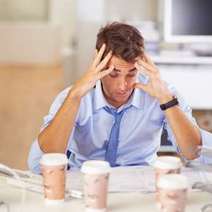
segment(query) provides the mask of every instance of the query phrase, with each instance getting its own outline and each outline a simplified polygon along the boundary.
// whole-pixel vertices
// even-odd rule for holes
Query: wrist
[[[68,98],[74,100],[76,102],[80,102],[82,97],[83,96],[79,93],[81,92],[77,92],[79,91],[75,88],[73,86],[69,92]]]
[[[179,103],[177,97],[173,96],[172,99],[165,103],[161,104],[160,105],[161,110],[164,111],[168,109],[178,105]]]
[[[172,100],[173,99],[173,95],[171,93],[167,93],[165,94],[164,94],[159,97],[158,96],[158,100],[160,104],[164,104]]]

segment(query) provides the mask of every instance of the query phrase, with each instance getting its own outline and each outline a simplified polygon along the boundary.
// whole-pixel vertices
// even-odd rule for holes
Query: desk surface
[[[78,212],[84,211],[83,199],[71,199],[66,201],[60,205],[47,205],[42,195],[28,191],[27,191],[4,184],[0,183],[0,201],[3,201],[9,204],[10,212],[40,212],[49,211],[54,212],[58,211],[69,212],[71,211]],[[144,194],[137,192],[130,193],[109,193],[108,204],[109,212],[138,212],[142,211],[149,212],[157,212],[155,201],[155,194]],[[191,212],[200,212],[203,205],[208,203],[212,203],[212,194],[207,193],[203,192],[188,192],[188,202],[186,211]]]

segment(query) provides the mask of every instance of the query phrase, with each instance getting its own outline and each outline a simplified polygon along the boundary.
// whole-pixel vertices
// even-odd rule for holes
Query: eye
[[[118,73],[114,72],[113,72],[108,75],[113,78],[114,78],[118,77]]]
[[[135,77],[137,73],[136,71],[131,73],[130,73],[126,76],[129,77]]]

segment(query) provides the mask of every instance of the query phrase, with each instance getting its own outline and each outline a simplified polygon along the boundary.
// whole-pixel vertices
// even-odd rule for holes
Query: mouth
[[[129,92],[123,92],[115,94],[120,97],[124,97],[129,96]]]

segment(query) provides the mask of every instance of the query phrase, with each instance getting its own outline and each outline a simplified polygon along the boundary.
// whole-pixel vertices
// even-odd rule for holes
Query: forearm
[[[43,152],[59,152],[64,153],[67,147],[68,139],[72,131],[75,124],[75,120],[79,109],[81,98],[86,95],[87,92],[95,86],[96,82],[113,71],[114,67],[113,65],[106,69],[106,65],[107,65],[112,56],[112,52],[107,53],[107,54],[103,60],[101,60],[103,55],[106,48],[106,46],[104,43],[101,48],[97,53],[92,64],[91,65],[88,70],[80,79],[76,81],[69,93],[67,97],[52,121],[47,128],[42,131],[38,137],[39,146]]]
[[[169,108],[164,111],[166,118],[167,119],[176,139],[177,144],[179,147],[183,155],[189,159],[193,159],[197,157],[196,152],[198,145],[201,145],[201,136],[198,127],[193,124],[187,117],[185,113],[181,110],[179,106],[176,106]],[[150,95],[154,97],[158,100],[160,104],[165,104],[173,99],[173,95],[168,86],[166,82],[161,79],[159,71],[150,58],[144,53],[144,58],[140,60],[135,65],[138,71],[142,74],[148,74],[149,80],[147,84],[137,83],[135,85],[136,88],[140,88],[147,92]]]
[[[176,139],[177,144],[179,147],[181,152],[186,158],[190,159],[194,159],[198,156],[196,155],[197,151],[197,146],[202,144],[201,143],[201,137],[199,128],[189,120],[182,110],[181,110],[179,106],[175,106],[166,110],[165,111],[165,115],[172,130]]]
[[[64,153],[66,149],[68,140],[69,137],[72,132],[74,126],[77,113],[79,109],[80,102],[80,98],[74,96],[73,91],[71,89],[63,104],[56,114],[54,118],[50,124],[39,134],[38,139],[39,144],[42,151],[45,152],[57,152]]]

